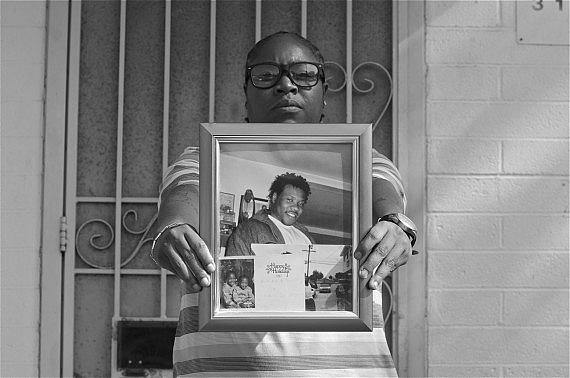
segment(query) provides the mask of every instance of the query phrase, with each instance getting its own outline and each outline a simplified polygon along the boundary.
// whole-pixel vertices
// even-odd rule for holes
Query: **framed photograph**
[[[210,287],[200,291],[199,330],[205,331],[372,331],[372,292],[358,276],[358,263],[353,256],[354,250],[371,225],[372,217],[371,178],[371,124],[200,124],[200,233],[213,255],[217,268]],[[228,231],[223,218],[228,206],[232,212],[238,206],[238,226]],[[240,203],[235,205],[233,192],[240,195]]]

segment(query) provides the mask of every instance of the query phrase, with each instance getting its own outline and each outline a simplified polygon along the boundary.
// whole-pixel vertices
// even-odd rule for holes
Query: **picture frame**
[[[351,254],[371,226],[372,218],[372,142],[372,124],[262,124],[202,123],[200,129],[200,234],[212,253],[217,269],[212,275],[211,285],[199,293],[199,331],[372,331],[372,292],[358,276],[358,262]],[[308,183],[310,194],[298,207],[302,207],[292,225],[309,235],[310,243],[289,243],[261,240],[236,241],[243,235],[236,230],[252,222],[248,220],[237,227],[227,241],[227,248],[220,243],[220,204],[227,193],[244,193],[247,188],[253,188],[254,193],[268,193],[273,179],[286,173],[301,176]],[[270,216],[280,217],[272,208],[256,216],[256,221],[262,220],[270,226]],[[235,250],[236,245],[245,246],[245,252]]]

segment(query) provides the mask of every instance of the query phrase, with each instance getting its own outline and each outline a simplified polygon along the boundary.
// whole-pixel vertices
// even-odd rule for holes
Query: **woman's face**
[[[321,80],[313,87],[308,88],[298,87],[292,83],[288,76],[284,73],[275,86],[267,89],[260,89],[253,86],[249,80],[246,87],[246,106],[249,122],[260,123],[319,123],[322,115],[324,97],[327,87]],[[266,62],[272,62],[282,65],[287,65],[293,62],[319,62],[309,48],[293,38],[285,35],[270,39],[247,64],[251,65]]]

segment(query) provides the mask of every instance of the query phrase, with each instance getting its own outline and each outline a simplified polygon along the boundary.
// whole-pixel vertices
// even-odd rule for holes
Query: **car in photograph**
[[[324,284],[320,284],[319,289],[319,293],[331,293],[331,286],[330,284],[322,283]]]

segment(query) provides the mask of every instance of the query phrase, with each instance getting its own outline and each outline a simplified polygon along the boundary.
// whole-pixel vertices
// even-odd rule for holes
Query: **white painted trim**
[[[75,284],[74,280],[75,256],[76,195],[77,179],[77,155],[78,121],[79,84],[80,50],[81,10],[82,3],[78,1],[70,1],[71,7],[70,17],[69,54],[69,65],[67,95],[68,100],[67,105],[66,180],[66,214],[68,225],[68,249],[65,256],[63,296],[64,300],[63,313],[63,341],[61,358],[62,362],[62,376],[73,376],[75,304],[74,303]]]
[[[62,286],[62,256],[60,251],[59,220],[64,213],[65,153],[66,95],[67,76],[68,16],[69,6],[67,2],[48,0],[47,5],[46,87],[43,158],[44,166],[42,210],[42,235],[40,251],[41,261],[39,370],[39,376],[60,376],[60,365]]]
[[[428,377],[428,353],[426,316],[427,312],[427,264],[425,239],[426,191],[426,158],[427,153],[425,113],[425,1],[393,1],[393,69],[395,80],[395,93],[393,101],[394,137],[394,159],[401,172],[408,197],[407,213],[415,222],[420,232],[414,249],[420,250],[420,254],[410,258],[407,265],[398,269],[394,277],[395,287],[394,341],[395,348],[393,352],[397,370],[400,376],[415,377]]]

